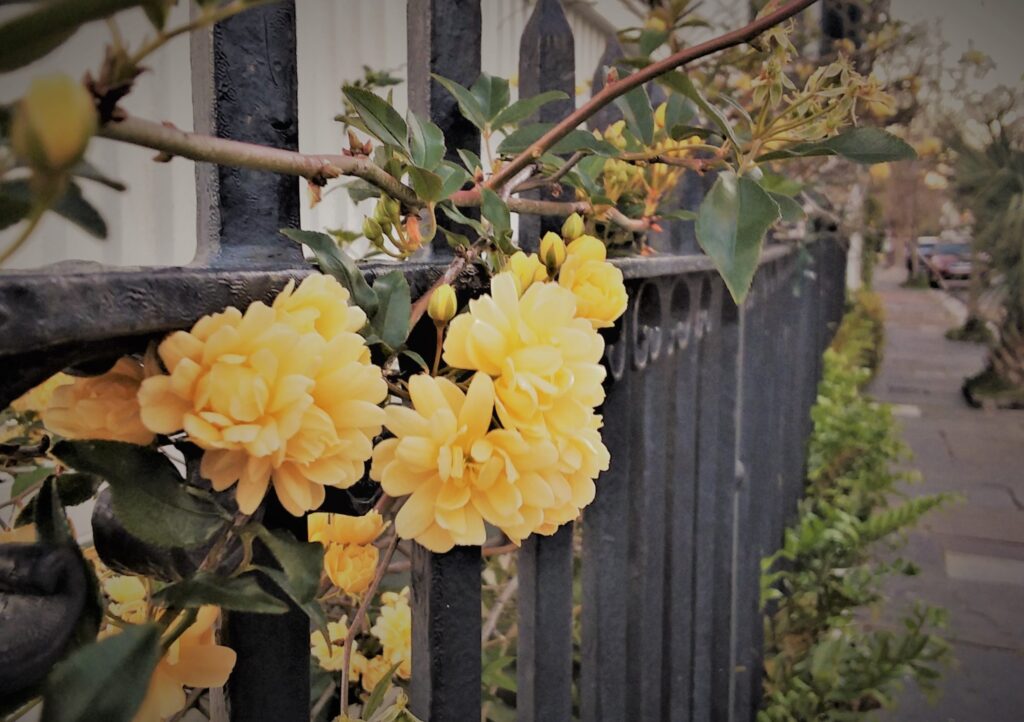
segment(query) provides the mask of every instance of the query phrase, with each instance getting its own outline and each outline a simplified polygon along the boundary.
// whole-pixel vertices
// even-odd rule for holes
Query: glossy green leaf
[[[409,329],[411,306],[410,288],[403,273],[397,269],[376,279],[373,288],[379,300],[378,310],[371,321],[371,325],[384,343],[392,349],[397,349],[404,345]]]
[[[55,486],[64,507],[69,507],[84,503],[94,496],[102,480],[95,475],[70,472],[66,472],[57,477]],[[30,500],[20,511],[15,524],[18,526],[35,521],[36,505],[39,495]],[[40,467],[35,471],[44,475],[54,472],[52,468]],[[20,474],[16,481],[20,479]]]
[[[769,192],[769,194],[779,207],[781,215],[781,220],[788,222],[795,222],[801,220],[805,217],[805,213],[801,204],[792,197],[782,194],[773,192]]]
[[[403,349],[400,354],[407,357],[411,360],[425,372],[429,374],[431,370],[423,357],[418,353],[410,349]]]
[[[439,175],[430,171],[414,166],[409,166],[408,171],[409,181],[418,197],[429,202],[433,202],[441,199],[441,193],[443,189],[443,180]]]
[[[512,230],[510,214],[507,204],[493,191],[484,187],[481,191],[482,200],[481,215],[491,223],[494,239],[499,249],[506,253],[514,253],[515,249],[511,243]]]
[[[368,90],[352,86],[344,86],[343,91],[344,95],[352,105],[370,133],[383,143],[401,150],[408,150],[407,140],[409,129],[401,116],[387,101]]]
[[[110,189],[120,192],[126,191],[127,187],[121,182],[111,178],[86,160],[82,160],[70,170],[72,176],[79,178],[90,180],[105,186]]]
[[[159,628],[154,624],[131,626],[98,642],[80,648],[56,666],[47,679],[41,722],[131,722],[145,696],[150,679],[160,657]]]
[[[730,140],[737,148],[740,144],[732,127],[722,112],[710,103],[696,87],[685,72],[676,70],[661,76],[658,80],[673,90],[682,94],[694,102],[711,121],[717,126],[724,136]]]
[[[630,129],[645,146],[653,144],[654,126],[653,110],[650,99],[645,88],[641,85],[633,89],[616,99],[616,105],[622,113],[627,125]]]
[[[866,165],[878,163],[913,159],[917,156],[913,148],[903,140],[879,128],[863,127],[848,130],[836,136],[820,141],[808,143],[802,143],[761,155],[757,158],[758,162],[818,156],[839,155],[858,163]]]
[[[471,91],[456,82],[432,73],[433,78],[439,82],[456,100],[463,116],[479,129],[483,129],[487,123],[488,118],[483,107]]]
[[[109,483],[112,489],[114,510],[127,531],[144,541],[164,547],[194,547],[206,542],[224,528],[223,511],[211,502],[188,493],[177,469],[167,457],[154,449],[117,441],[66,441],[55,444],[52,454],[69,466],[79,471],[100,476]]]
[[[799,182],[774,173],[764,173],[762,177],[758,182],[766,191],[786,196],[794,196],[803,190],[803,184]]]
[[[592,133],[578,129],[574,129],[556,143],[548,152],[555,154],[567,154],[582,150],[587,150],[604,155],[615,155],[619,152],[615,147],[603,140],[594,137]],[[550,123],[537,123],[524,126],[515,131],[507,136],[498,147],[498,153],[504,155],[515,155],[522,152],[548,132],[555,125]]]
[[[665,128],[671,129],[676,126],[685,124],[690,122],[696,114],[697,109],[695,103],[690,99],[677,93],[670,93],[666,102],[665,123]]]
[[[637,46],[639,53],[643,56],[649,56],[656,49],[663,44],[670,34],[666,31],[662,31],[650,29],[644,29],[641,33],[637,41]]]
[[[156,30],[163,30],[166,23],[171,5],[177,0],[146,0],[142,3],[144,12]]]
[[[492,129],[499,129],[516,125],[537,113],[541,107],[552,102],[568,99],[568,95],[561,91],[552,90],[544,92],[534,96],[516,101],[500,112],[492,119],[491,124]]]
[[[437,207],[449,218],[455,222],[469,227],[476,231],[479,237],[483,237],[487,234],[484,226],[480,221],[465,215],[456,207],[446,203]]]
[[[449,246],[453,248],[468,248],[471,244],[469,238],[463,234],[461,234],[440,226],[439,228],[444,235]]]
[[[442,184],[439,196],[441,200],[449,197],[454,193],[461,189],[465,184],[471,180],[470,175],[461,167],[449,161],[444,161],[437,168],[435,172],[441,178]]]
[[[380,198],[381,192],[379,188],[362,179],[358,179],[345,184],[346,190],[351,200],[356,203],[366,200]]]
[[[442,160],[446,150],[443,132],[437,125],[410,110],[408,116],[409,143],[410,157],[413,164],[428,171],[435,171]]]
[[[658,217],[667,220],[673,220],[694,221],[697,217],[697,213],[693,211],[684,209],[680,209],[658,213]]]
[[[61,198],[52,206],[51,210],[74,224],[94,237],[103,240],[107,238],[107,226],[104,220],[97,210],[83,197],[80,187],[74,183],[70,183],[67,190]]]
[[[482,73],[470,89],[470,92],[476,100],[483,113],[485,120],[489,123],[504,109],[508,106],[510,99],[509,84],[507,79],[490,75],[486,73]]]
[[[257,537],[265,544],[279,564],[284,575],[288,593],[302,605],[314,600],[318,589],[323,566],[324,548],[320,543],[298,541],[288,532],[281,530],[271,531],[261,526],[256,526]]]
[[[204,605],[215,605],[227,610],[265,614],[280,614],[288,611],[288,605],[262,589],[255,573],[249,573],[234,577],[224,577],[208,571],[200,571],[190,578],[167,586],[155,593],[152,598],[162,605],[183,608],[197,608]]]
[[[282,229],[281,234],[313,250],[322,271],[333,276],[348,289],[353,301],[370,317],[376,312],[378,304],[376,295],[367,283],[353,260],[338,245],[329,235],[318,232],[295,229]]]
[[[701,246],[715,264],[736,303],[741,303],[748,292],[759,261],[765,232],[780,216],[779,207],[769,194],[755,182],[746,177],[738,177],[734,172],[721,172],[701,204],[696,222],[696,235]]]
[[[712,138],[720,138],[721,136],[715,131],[705,128],[684,124],[678,124],[671,127],[669,133],[670,137],[674,140],[683,140],[695,136],[705,141]]]
[[[458,149],[457,151],[460,157],[469,173],[475,175],[478,170],[482,171],[484,169],[484,165],[478,154],[466,149]]]

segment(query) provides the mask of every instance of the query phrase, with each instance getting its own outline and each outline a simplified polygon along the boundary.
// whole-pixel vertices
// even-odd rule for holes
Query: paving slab
[[[957,664],[944,675],[937,704],[931,704],[912,684],[901,697],[898,707],[881,717],[888,722],[1024,722],[1024,411],[971,410],[964,401],[959,388],[964,378],[984,367],[984,347],[945,340],[944,331],[958,323],[957,302],[934,290],[900,289],[901,270],[880,272],[877,284],[887,311],[887,344],[882,367],[869,390],[877,399],[892,404],[904,438],[915,457],[907,466],[921,471],[921,481],[902,490],[907,495],[946,492],[959,494],[961,501],[926,518],[910,536],[902,554],[921,567],[919,576],[892,580],[887,589],[888,601],[875,624],[896,624],[902,610],[918,600],[945,607],[950,613],[949,634]]]

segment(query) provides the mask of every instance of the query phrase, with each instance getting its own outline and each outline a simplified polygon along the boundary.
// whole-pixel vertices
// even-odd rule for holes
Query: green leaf
[[[719,129],[725,137],[731,141],[734,147],[739,147],[740,144],[733,129],[722,112],[708,101],[692,82],[688,75],[684,72],[676,70],[665,74],[658,79],[659,81],[693,101]]]
[[[287,590],[301,605],[313,600],[318,590],[323,565],[324,549],[321,544],[314,542],[300,542],[286,531],[281,530],[271,531],[258,524],[256,531],[258,538],[266,545],[281,567],[287,583]]]
[[[516,125],[534,115],[541,107],[552,102],[569,99],[568,95],[562,91],[552,90],[527,98],[521,99],[510,105],[496,115],[491,121],[491,129],[501,129],[508,126]]]
[[[402,271],[394,270],[376,279],[373,288],[379,300],[378,310],[371,321],[371,325],[383,342],[392,349],[397,349],[404,345],[409,329],[411,307],[410,288]]]
[[[386,101],[375,94],[365,89],[353,86],[344,86],[343,91],[344,95],[352,105],[370,133],[383,143],[408,152],[407,138],[409,130],[405,122],[397,111]]]
[[[41,481],[54,472],[53,466],[41,465],[34,469],[16,474],[14,477],[14,482],[10,492],[11,497],[17,496],[29,488]]]
[[[159,0],[145,0],[143,3],[143,9],[147,17],[157,31],[162,30],[166,23],[170,8],[171,3],[177,1]]]
[[[453,248],[468,248],[471,244],[469,238],[463,234],[451,231],[443,226],[439,226],[439,228],[444,235],[449,246]]]
[[[641,33],[637,41],[638,51],[643,56],[648,56],[656,49],[663,44],[670,34],[666,31],[662,31],[649,29],[644,29]]]
[[[649,97],[645,88],[641,85],[633,89],[616,99],[615,104],[622,112],[627,125],[645,146],[653,144],[654,126],[653,111]]]
[[[51,210],[73,223],[94,237],[103,240],[107,238],[107,227],[105,221],[96,209],[83,197],[80,187],[74,183],[70,183],[67,190],[61,198],[52,206]]]
[[[377,683],[368,698],[362,715],[368,720],[376,712],[383,702],[388,689],[391,686],[394,674],[400,665],[395,663],[390,669]]]
[[[10,194],[9,189],[14,183],[23,183],[27,185],[27,181],[8,181],[0,183],[0,231],[5,229],[25,219],[31,210],[31,203],[19,196]]]
[[[774,173],[764,173],[763,177],[757,182],[768,192],[788,196],[794,196],[803,190],[803,184],[799,182]]]
[[[444,161],[435,170],[436,174],[441,178],[442,186],[439,195],[440,200],[450,197],[454,193],[461,189],[465,184],[471,180],[470,175],[461,167],[449,161]]]
[[[779,207],[781,215],[781,220],[788,222],[795,222],[804,218],[805,214],[802,205],[792,197],[774,192],[769,192],[769,194]]]
[[[358,179],[344,185],[351,200],[356,203],[366,200],[380,198],[381,192],[379,188],[362,179]]]
[[[431,370],[422,356],[418,353],[409,349],[403,349],[400,354],[409,358],[421,368],[424,372],[429,374]]]
[[[150,679],[160,657],[159,640],[159,628],[154,624],[133,626],[93,644],[80,648],[53,669],[47,680],[42,717],[42,722],[130,722],[141,705],[146,693]]]
[[[483,112],[484,119],[489,123],[509,104],[510,97],[508,80],[500,77],[490,75],[482,72],[477,80],[469,90]]]
[[[491,223],[495,242],[501,251],[508,253],[514,253],[516,249],[511,244],[512,231],[510,214],[507,204],[493,191],[484,187],[481,191],[482,200],[481,215]]]
[[[86,160],[81,160],[78,164],[71,169],[70,173],[75,177],[81,178],[93,181],[119,192],[124,192],[127,188],[123,183],[107,176],[101,171]]]
[[[587,150],[604,155],[615,155],[619,152],[615,147],[603,140],[594,137],[592,133],[578,129],[574,129],[556,143],[548,152],[554,154],[567,154],[582,150]],[[548,132],[555,125],[550,123],[537,123],[521,127],[506,137],[498,147],[498,153],[504,155],[514,155],[522,152]]]
[[[793,146],[764,154],[756,158],[758,162],[817,156],[839,155],[858,163],[866,165],[878,163],[913,159],[917,156],[913,148],[903,140],[881,129],[869,127],[862,127],[848,130],[836,136],[821,141],[797,144]]]
[[[324,634],[325,639],[329,639],[330,635],[327,625],[327,618],[321,605],[315,598],[308,601],[303,601],[298,598],[286,574],[280,570],[265,566],[258,565],[253,568],[267,577],[303,611],[318,630]]]
[[[695,136],[703,140],[707,140],[714,137],[720,137],[717,132],[706,128],[684,124],[672,125],[669,132],[670,137],[674,140],[684,140],[690,137]]]
[[[458,149],[457,151],[465,166],[469,173],[475,175],[477,170],[483,170],[484,168],[483,162],[477,154],[469,150],[463,149]]]
[[[666,102],[665,124],[665,128],[671,129],[679,125],[685,124],[691,121],[696,113],[696,105],[693,101],[686,97],[677,93],[670,93]]]
[[[670,220],[674,220],[693,221],[697,219],[697,215],[694,211],[683,209],[679,209],[670,211],[658,213],[659,218]]]
[[[446,150],[443,132],[437,125],[410,110],[407,116],[408,120],[410,159],[413,164],[428,171],[434,171],[442,160]]]
[[[720,173],[713,186],[700,205],[696,225],[696,234],[702,248],[714,262],[736,303],[742,303],[751,285],[759,260],[764,236],[769,227],[780,217],[778,204],[755,182],[730,171]]]
[[[440,176],[435,173],[426,170],[415,166],[408,166],[408,173],[411,184],[417,195],[422,199],[429,202],[440,200],[443,187],[443,182]]]
[[[70,472],[56,477],[56,489],[64,506],[69,507],[84,503],[94,496],[102,480],[95,475]],[[35,520],[37,495],[30,500],[22,509],[16,521],[16,527]],[[47,467],[40,467],[34,472],[51,473],[53,469]],[[22,474],[15,478],[17,482]]]
[[[448,204],[438,206],[444,214],[457,223],[468,226],[477,232],[481,238],[486,236],[486,230],[481,222],[465,215],[456,207]]]
[[[199,571],[191,578],[167,586],[152,595],[154,599],[164,605],[182,608],[197,608],[204,605],[216,605],[228,610],[264,614],[280,614],[288,611],[288,605],[262,589],[255,574],[250,573],[235,577],[224,577],[208,571]]]
[[[188,493],[184,481],[171,461],[157,450],[128,443],[111,441],[64,441],[55,444],[52,454],[73,469],[103,477],[112,487],[114,511],[127,531],[145,541],[163,547],[193,547],[205,543],[224,527],[223,511],[211,502]]]
[[[353,260],[338,245],[329,235],[319,232],[296,229],[282,229],[280,232],[287,237],[313,250],[322,271],[335,277],[350,293],[353,301],[370,317],[376,312],[378,304],[377,296],[367,283]]]
[[[462,115],[476,127],[482,130],[490,119],[486,115],[483,107],[472,92],[468,89],[455,82],[437,74],[431,76],[445,87],[456,100]]]

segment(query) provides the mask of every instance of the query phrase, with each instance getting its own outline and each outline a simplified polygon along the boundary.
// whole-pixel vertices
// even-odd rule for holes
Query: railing
[[[582,520],[581,658],[577,675],[573,658],[573,527],[526,541],[519,553],[517,718],[544,722],[572,719],[575,686],[582,720],[752,720],[760,695],[759,559],[776,548],[801,491],[803,456],[822,353],[842,309],[845,254],[827,231],[801,248],[769,245],[745,306],[736,308],[706,258],[694,254],[692,231],[678,223],[655,241],[659,256],[619,261],[630,291],[630,309],[607,337],[608,395],[603,411],[612,464]],[[298,248],[277,232],[298,222],[299,194],[295,180],[263,173],[199,165],[199,255],[194,265],[182,268],[14,272],[0,276],[0,349],[2,404],[63,367],[95,372],[124,352],[141,351],[147,342],[224,307],[271,297],[289,279],[309,272]],[[297,148],[294,2],[282,2],[242,14],[192,39],[196,127],[226,137]],[[413,637],[412,710],[426,720],[479,720],[481,699],[480,548],[463,547],[437,555],[416,546],[412,569]],[[286,722],[309,718],[308,620],[298,609],[282,617],[232,613],[226,631],[239,659],[229,684],[232,720]],[[444,128],[450,148],[475,146],[479,138],[429,72],[470,84],[480,71],[480,0],[408,0],[410,105]],[[526,94],[564,86],[574,78],[572,36],[558,0],[539,0],[522,39],[520,86]],[[408,264],[414,296],[422,293],[446,262],[447,248],[438,244],[424,263]],[[523,220],[523,243],[537,237],[538,223]],[[297,525],[272,507],[266,524]],[[700,179],[693,179],[683,195],[700,197]]]

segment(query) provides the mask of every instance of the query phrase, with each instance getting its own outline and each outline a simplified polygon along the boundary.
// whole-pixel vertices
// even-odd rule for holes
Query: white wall
[[[101,243],[56,216],[48,215],[26,246],[10,260],[9,268],[30,268],[70,259],[83,259],[113,265],[172,265],[189,263],[195,250],[195,187],[193,163],[179,158],[167,164],[151,162],[153,152],[97,138],[87,154],[93,163],[130,186],[123,195],[83,181],[84,192],[109,222],[109,238]],[[396,75],[406,77],[406,4],[404,0],[300,0],[297,4],[297,30],[299,53],[299,91],[300,150],[311,152],[338,152],[345,144],[340,125],[332,120],[342,107],[340,87],[343,81],[361,78],[364,64],[376,69],[394,69]],[[142,75],[123,105],[130,113],[189,129],[193,126],[188,39],[181,36],[150,57],[150,71]],[[527,0],[483,0],[483,70],[517,80],[519,38],[533,3]],[[69,43],[40,62],[0,79],[0,102],[9,102],[22,94],[31,78],[43,72],[65,72],[76,78],[99,63],[110,33],[101,22],[83,28]],[[607,25],[600,27],[572,8],[572,0],[567,5],[575,36],[578,97],[589,97],[589,81],[604,49]],[[358,228],[362,217],[342,189],[328,195],[316,209],[302,208],[302,223],[305,228]],[[140,38],[152,32],[142,12],[119,15],[121,31],[127,38]],[[601,0],[590,8],[606,13],[622,24],[623,16],[619,0]],[[406,106],[405,84],[395,87],[395,104],[403,114]],[[188,3],[180,2],[172,11],[172,24],[187,16]],[[23,6],[0,7],[0,19],[19,13]],[[0,247],[12,241],[16,229],[0,232]]]

